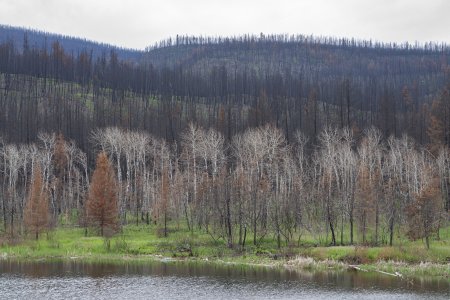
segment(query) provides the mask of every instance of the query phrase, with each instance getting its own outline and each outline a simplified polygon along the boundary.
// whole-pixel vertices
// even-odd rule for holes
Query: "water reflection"
[[[294,299],[301,297],[317,299],[324,298],[352,298],[356,299],[389,297],[406,299],[428,297],[450,299],[450,282],[446,280],[414,280],[413,284],[407,281],[394,277],[373,273],[351,272],[302,272],[243,266],[227,266],[194,262],[174,262],[164,263],[160,262],[115,264],[109,263],[96,264],[73,261],[45,262],[19,262],[3,260],[0,264],[0,299],[22,299],[26,293],[35,295],[39,298],[84,298],[107,299],[137,298],[178,299]]]

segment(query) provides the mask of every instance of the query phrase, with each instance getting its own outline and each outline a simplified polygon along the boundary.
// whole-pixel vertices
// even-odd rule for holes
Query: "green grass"
[[[47,233],[43,233],[37,241],[30,237],[24,236],[13,242],[5,238],[0,238],[0,257],[18,259],[79,259],[92,262],[110,260],[115,261],[128,260],[143,261],[168,257],[177,259],[204,260],[229,264],[246,265],[295,266],[302,268],[326,269],[331,268],[344,268],[350,264],[358,264],[369,270],[382,270],[388,272],[395,270],[410,275],[436,275],[450,278],[450,247],[449,228],[441,229],[441,240],[432,240],[431,247],[428,251],[422,241],[410,241],[399,238],[394,247],[328,246],[316,246],[312,237],[308,236],[302,237],[301,246],[293,244],[278,249],[274,236],[266,236],[258,246],[254,246],[250,236],[247,241],[245,249],[229,249],[223,239],[214,240],[203,230],[190,231],[185,227],[179,226],[174,222],[170,222],[168,238],[159,235],[157,225],[125,225],[121,232],[109,239],[98,236],[94,230],[89,230],[86,237],[84,229],[65,225]],[[306,264],[300,259],[301,263],[296,262],[299,258],[309,258]],[[65,224],[71,222],[60,222]]]

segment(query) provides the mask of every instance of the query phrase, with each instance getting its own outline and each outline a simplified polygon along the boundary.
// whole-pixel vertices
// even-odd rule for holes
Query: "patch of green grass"
[[[302,236],[301,247],[295,241],[288,244],[284,243],[280,250],[277,246],[276,239],[268,235],[255,246],[251,237],[247,238],[245,248],[239,247],[229,248],[225,240],[216,236],[214,240],[209,233],[199,229],[190,232],[187,227],[174,222],[169,222],[169,233],[167,238],[157,234],[158,226],[153,224],[127,225],[122,228],[121,232],[108,239],[98,236],[96,230],[89,230],[85,237],[85,229],[71,225],[72,215],[61,221],[64,225],[46,233],[41,234],[39,240],[35,240],[30,237],[23,236],[21,242],[15,243],[8,243],[4,237],[0,246],[0,257],[8,257],[20,259],[72,259],[76,258],[88,261],[105,260],[134,260],[139,261],[161,256],[179,259],[218,261],[229,264],[246,265],[263,265],[280,266],[299,257],[305,257],[313,260],[301,264],[313,268],[321,268],[322,264],[326,268],[341,268],[346,265],[353,264],[363,265],[369,268],[377,268],[389,272],[393,270],[401,270],[408,274],[416,273],[421,275],[448,274],[448,264],[450,260],[450,239],[447,228],[441,229],[440,240],[433,239],[430,250],[426,249],[423,241],[409,241],[401,238],[393,247],[384,246],[374,247],[350,246],[317,246],[312,237],[306,235]]]

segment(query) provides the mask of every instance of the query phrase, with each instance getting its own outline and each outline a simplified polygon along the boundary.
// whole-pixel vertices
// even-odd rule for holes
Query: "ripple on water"
[[[0,299],[196,299],[227,299],[378,299],[421,299],[426,298],[439,299],[449,299],[449,285],[444,283],[439,289],[433,290],[437,285],[420,289],[416,287],[410,288],[402,283],[391,281],[387,278],[355,278],[356,274],[348,273],[330,273],[319,274],[311,273],[304,275],[285,273],[276,269],[267,271],[242,269],[235,270],[227,268],[226,270],[213,266],[164,265],[158,264],[145,267],[133,266],[124,266],[108,268],[103,265],[65,264],[56,267],[47,263],[35,265],[7,264],[0,262]]]

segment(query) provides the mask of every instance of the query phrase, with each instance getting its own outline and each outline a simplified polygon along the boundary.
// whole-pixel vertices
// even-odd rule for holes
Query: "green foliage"
[[[128,253],[129,248],[128,245],[128,244],[124,236],[122,234],[121,238],[115,239],[113,245],[113,252],[118,253]]]
[[[106,252],[111,252],[111,239],[107,237],[105,239],[104,237],[103,243],[104,241],[104,245]]]

